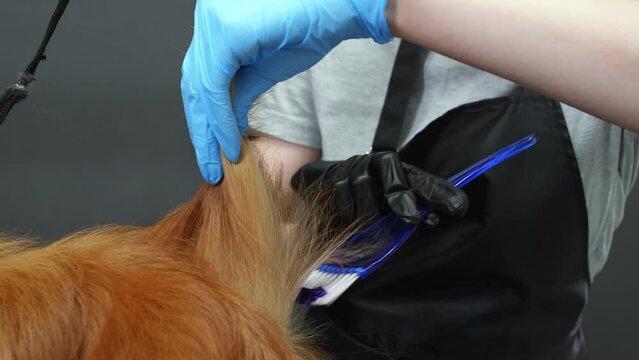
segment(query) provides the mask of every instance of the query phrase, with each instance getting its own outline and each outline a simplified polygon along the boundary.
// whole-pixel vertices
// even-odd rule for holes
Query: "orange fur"
[[[273,186],[264,175],[249,146],[245,142],[242,160],[236,165],[225,164],[225,179],[219,187],[204,185],[194,198],[168,215],[156,225],[147,228],[107,227],[77,233],[46,247],[34,247],[26,241],[8,238],[0,239],[0,359],[27,359],[112,358],[273,359],[316,358],[322,356],[307,343],[293,319],[293,305],[301,282],[310,270],[326,259],[346,236],[324,231],[327,223],[321,207],[278,198]]]

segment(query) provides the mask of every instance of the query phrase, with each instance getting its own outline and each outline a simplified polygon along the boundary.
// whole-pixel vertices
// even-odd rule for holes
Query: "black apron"
[[[469,213],[461,220],[443,219],[436,230],[421,227],[389,261],[366,280],[358,282],[328,308],[312,308],[309,316],[322,325],[325,347],[339,359],[571,359],[586,359],[581,321],[590,286],[587,257],[588,223],[582,182],[573,148],[560,105],[556,102],[520,87],[508,96],[471,103],[455,108],[431,123],[399,151],[402,160],[445,178],[528,134],[537,134],[538,145],[491,170],[465,187],[470,203]],[[411,87],[406,83],[416,81],[415,70],[423,64],[417,60],[419,48],[404,42],[400,47],[373,148],[384,150],[396,146]]]

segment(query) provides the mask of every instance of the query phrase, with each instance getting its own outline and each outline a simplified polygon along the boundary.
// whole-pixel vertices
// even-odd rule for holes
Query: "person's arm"
[[[187,121],[201,171],[207,182],[218,183],[222,178],[220,147],[231,161],[239,160],[240,134],[248,131],[247,112],[254,99],[275,84],[311,67],[343,40],[369,37],[380,43],[390,41],[391,33],[461,61],[512,80],[599,117],[639,132],[639,2],[632,0],[306,0],[238,0],[232,1],[198,0],[195,12],[194,36],[183,63],[181,87]],[[232,109],[229,94],[230,79],[235,79],[235,102]]]
[[[471,65],[514,81],[601,118],[639,133],[639,1],[631,0],[521,0],[515,1],[487,0],[389,0],[385,14],[394,35]]]
[[[293,176],[300,168],[306,164],[320,159],[321,154],[321,150],[296,144],[282,140],[271,136],[265,135],[254,141],[254,145],[262,160],[268,173],[275,178],[279,178],[282,191],[286,194],[291,194],[293,190],[291,186],[291,180]]]
[[[268,174],[274,178],[280,180],[280,188],[285,196],[292,195],[294,190],[303,193],[309,186],[320,182],[328,189],[335,191],[335,202],[340,215],[335,215],[342,227],[360,219],[366,219],[378,214],[382,211],[394,211],[404,222],[414,224],[424,220],[417,208],[417,201],[423,201],[431,205],[437,212],[456,217],[462,217],[468,208],[468,199],[465,193],[444,179],[434,176],[408,164],[402,163],[396,152],[384,152],[352,157],[344,161],[319,161],[321,154],[320,150],[288,142],[265,134],[252,142],[259,155]]]

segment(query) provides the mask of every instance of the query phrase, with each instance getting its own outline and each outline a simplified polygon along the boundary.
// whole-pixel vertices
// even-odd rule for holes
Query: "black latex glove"
[[[465,193],[442,178],[427,173],[416,167],[401,161],[397,152],[387,151],[355,156],[343,161],[315,161],[304,166],[292,177],[292,186],[298,193],[311,186],[326,186],[334,191],[340,214],[341,224],[348,224],[358,219],[370,219],[377,214],[394,211],[404,223],[415,224],[422,220],[417,204],[423,202],[428,203],[435,212],[455,217],[463,217],[468,207],[468,200]]]

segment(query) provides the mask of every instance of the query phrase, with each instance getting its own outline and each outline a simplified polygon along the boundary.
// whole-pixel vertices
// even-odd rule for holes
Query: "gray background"
[[[52,240],[78,229],[97,224],[116,223],[138,225],[150,225],[169,210],[190,197],[201,183],[184,121],[179,90],[180,64],[191,35],[194,0],[178,1],[72,0],[48,51],[49,60],[41,64],[31,98],[16,107],[9,118],[0,128],[0,231]],[[639,287],[635,275],[639,269],[634,259],[639,252],[639,192],[635,191],[630,198],[625,221],[618,231],[608,264],[593,286],[592,297],[585,321],[592,359],[639,359],[639,348],[636,344],[639,322]],[[1,2],[0,12],[0,88],[10,84],[29,61],[40,41],[56,1],[19,0]]]

